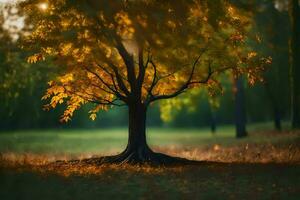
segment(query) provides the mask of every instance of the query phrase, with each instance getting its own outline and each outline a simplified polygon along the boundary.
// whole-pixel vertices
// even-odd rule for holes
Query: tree
[[[266,83],[264,84],[266,93],[271,103],[271,107],[273,112],[274,125],[276,130],[280,131],[282,127],[281,125],[281,121],[284,115],[284,113],[289,104],[289,95],[288,70],[286,70],[286,66],[288,66],[288,48],[287,44],[289,32],[289,27],[283,25],[288,23],[288,16],[275,8],[274,4],[271,2],[265,5],[265,9],[260,15],[260,17],[258,13],[258,20],[260,20],[260,26],[263,26],[265,30],[265,37],[268,38],[266,41],[269,48],[270,55],[272,55],[273,61],[272,68],[265,73],[265,77]],[[277,29],[279,24],[283,27],[280,34]],[[273,21],[267,20],[269,18]],[[265,20],[261,19],[264,18]]]
[[[246,115],[245,96],[244,81],[243,77],[240,77],[235,80],[234,95],[235,93],[235,119],[236,133],[236,137],[239,138],[245,137],[247,136],[246,125]]]
[[[43,99],[50,99],[50,103],[45,105],[45,109],[55,108],[59,104],[66,103],[67,107],[60,121],[68,122],[78,108],[86,104],[93,104],[95,108],[90,111],[90,118],[95,119],[99,110],[108,110],[112,106],[128,106],[129,128],[128,146],[120,155],[100,158],[99,162],[120,163],[140,163],[169,164],[179,160],[169,156],[153,152],[146,143],[146,114],[149,105],[157,101],[174,98],[191,89],[202,86],[212,88],[219,86],[218,76],[223,73],[239,75],[246,73],[251,83],[259,79],[258,74],[270,60],[255,55],[246,45],[247,33],[251,24],[246,13],[241,13],[231,5],[222,0],[206,1],[189,1],[179,0],[175,2],[170,0],[116,1],[107,0],[99,1],[85,0],[87,1],[59,0],[41,2],[37,0],[28,0],[21,3],[21,7],[27,15],[27,22],[31,24],[33,30],[24,43],[25,48],[38,51],[27,60],[31,63],[46,59],[53,59],[57,64],[57,76],[48,83],[49,87]]]
[[[217,118],[216,113],[215,109],[216,110],[213,104],[209,102],[210,119],[210,125],[211,133],[214,134],[216,133],[217,125]]]
[[[19,47],[21,39],[26,31],[22,25],[22,15],[14,4],[0,4],[0,100],[1,104],[0,111],[0,116],[1,122],[0,129],[4,130],[22,128],[37,128],[38,121],[43,117],[40,116],[41,112],[41,101],[36,97],[42,96],[46,86],[45,77],[51,73],[48,67],[49,63],[40,63],[34,67],[25,62],[27,57],[33,52],[25,52]],[[31,113],[31,117],[29,118],[25,116],[29,113]],[[49,119],[49,115],[45,116]]]
[[[249,10],[254,15],[255,25],[256,29],[261,39],[261,45],[254,44],[253,47],[258,51],[271,56],[272,58],[272,66],[264,74],[265,83],[263,84],[264,94],[259,96],[265,96],[269,102],[266,102],[264,107],[270,109],[274,122],[274,126],[276,130],[281,130],[281,120],[287,112],[287,107],[289,104],[287,100],[289,99],[288,72],[285,67],[288,65],[288,55],[287,40],[289,32],[288,20],[286,13],[280,11],[286,10],[287,8],[288,1],[284,0],[256,0],[252,1],[236,0],[232,0],[236,5],[243,9]],[[278,25],[282,27],[280,33],[278,30]],[[255,98],[256,102],[259,99]],[[251,100],[246,101],[251,103]],[[262,97],[261,101],[263,101]]]
[[[300,10],[299,1],[297,0],[289,0],[289,9],[291,28],[290,50],[290,73],[291,95],[291,103],[292,109],[291,107],[292,117],[292,127],[295,128],[300,128],[300,62],[299,58],[300,54],[300,45],[299,47],[300,41]]]

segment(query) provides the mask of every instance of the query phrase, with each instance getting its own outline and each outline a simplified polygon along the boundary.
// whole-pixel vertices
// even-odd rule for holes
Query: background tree
[[[2,5],[0,3],[0,72],[0,99],[1,103],[0,110],[1,124],[0,129],[31,128],[38,126],[36,124],[43,120],[49,120],[49,116],[44,118],[40,116],[41,114],[40,108],[42,105],[38,97],[40,97],[46,88],[46,84],[42,84],[45,80],[45,74],[51,75],[51,71],[48,67],[49,63],[39,63],[33,67],[26,63],[26,58],[33,52],[24,52],[20,47],[20,42],[27,30],[22,25],[22,15],[16,7],[17,6],[12,4]],[[31,117],[25,117],[27,113],[31,113]],[[51,125],[53,123],[50,122],[47,124]]]
[[[281,122],[284,116],[288,114],[289,100],[289,83],[288,79],[289,75],[286,69],[288,65],[288,46],[287,46],[289,34],[289,26],[285,25],[289,23],[287,14],[276,9],[276,4],[274,2],[268,1],[269,2],[259,3],[260,8],[261,7],[260,11],[256,12],[256,22],[258,30],[262,38],[262,44],[260,48],[265,47],[261,51],[272,56],[272,66],[266,71],[264,75],[265,83],[263,84],[267,99],[269,99],[271,112],[273,116],[274,125],[275,129],[280,131],[282,128]],[[278,26],[282,27],[280,33],[278,30]]]
[[[219,102],[214,97],[213,99],[209,99],[208,105],[209,104],[210,121],[210,127],[212,134],[215,134],[217,130],[217,116],[216,111],[219,106]]]
[[[291,94],[291,103],[292,109],[291,107],[292,117],[292,127],[295,128],[300,128],[300,62],[299,58],[300,54],[300,45],[299,47],[300,41],[300,10],[299,1],[297,0],[289,0],[289,9],[291,28],[290,50],[290,72]]]
[[[149,105],[159,100],[174,98],[188,90],[202,85],[210,88],[219,87],[218,77],[222,73],[228,73],[237,76],[247,73],[250,82],[254,83],[258,78],[258,74],[270,60],[254,56],[252,50],[248,48],[245,42],[250,23],[249,19],[228,3],[219,0],[213,1],[161,1],[157,0],[141,1],[68,1],[60,0],[45,2],[34,0],[28,0],[20,4],[27,15],[27,21],[32,23],[33,31],[24,42],[24,46],[36,51],[36,54],[27,59],[31,63],[52,58],[57,64],[57,77],[48,83],[49,87],[43,99],[50,99],[50,103],[46,105],[45,109],[53,108],[65,102],[67,106],[61,120],[66,122],[70,120],[76,110],[88,103],[94,104],[94,108],[89,111],[91,119],[95,119],[97,114],[101,110],[106,110],[114,106],[127,106],[129,115],[129,133],[127,149],[119,155],[101,158],[98,162],[128,162],[137,163],[148,162],[160,164],[172,163],[176,160],[168,156],[152,152],[146,141],[146,113]]]
[[[244,81],[243,77],[239,77],[234,80],[235,84],[234,85],[234,93],[235,99],[234,97],[235,105],[235,119],[236,133],[236,137],[239,138],[245,137],[247,136],[246,125],[246,119],[247,121],[246,115],[246,111],[245,94]]]
[[[288,108],[290,104],[288,99],[290,95],[289,91],[288,72],[286,69],[288,65],[288,50],[287,43],[289,35],[288,17],[286,13],[280,11],[284,10],[288,1],[272,1],[268,0],[256,1],[232,0],[237,6],[250,12],[253,14],[253,18],[255,22],[255,31],[260,42],[260,45],[252,44],[253,47],[259,52],[272,57],[272,65],[264,74],[264,84],[251,88],[246,89],[247,97],[247,105],[251,108],[247,111],[250,118],[257,120],[260,118],[260,121],[269,117],[266,114],[270,113],[273,119],[275,129],[281,130],[281,121],[289,112]],[[252,106],[260,104],[263,105],[260,109],[251,109]],[[277,31],[279,26],[281,27],[281,32]],[[260,113],[256,110],[262,111]]]

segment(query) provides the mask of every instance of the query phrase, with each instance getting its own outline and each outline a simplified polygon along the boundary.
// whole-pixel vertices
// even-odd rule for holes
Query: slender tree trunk
[[[291,94],[291,115],[292,127],[295,128],[300,128],[300,58],[300,9],[298,0],[290,0],[289,10],[291,25],[291,31],[292,33],[290,43],[290,74]]]
[[[268,82],[264,84],[266,92],[267,95],[269,99],[273,110],[273,114],[274,126],[277,131],[281,131],[281,110],[279,105],[279,101],[278,100],[272,92],[270,86]]]
[[[274,124],[275,128],[277,131],[281,131],[282,130],[281,121],[281,114],[278,108],[274,108]]]
[[[215,134],[216,132],[216,120],[214,116],[212,116],[211,123],[211,130],[212,134]]]
[[[244,85],[243,78],[241,77],[239,77],[236,81],[235,101],[235,119],[236,133],[236,137],[239,138],[245,137],[247,136],[246,125],[246,117],[245,98]]]
[[[217,124],[215,123],[217,123],[216,116],[214,109],[211,104],[210,106],[210,125],[211,133],[214,134],[216,133]]]

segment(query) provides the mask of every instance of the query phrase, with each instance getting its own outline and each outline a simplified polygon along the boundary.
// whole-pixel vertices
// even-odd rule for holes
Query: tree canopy
[[[173,98],[190,89],[203,86],[211,90],[220,87],[219,77],[220,73],[227,73],[236,77],[242,74],[246,74],[250,83],[260,80],[259,74],[271,60],[267,58],[262,58],[247,45],[248,41],[256,38],[248,35],[251,25],[251,21],[248,13],[242,12],[227,2],[220,0],[208,1],[192,0],[188,1],[180,0],[175,2],[170,0],[116,1],[107,0],[99,1],[90,1],[56,0],[50,1],[28,0],[20,4],[27,17],[25,22],[33,28],[22,46],[37,52],[28,58],[28,62],[33,63],[46,59],[51,59],[57,63],[57,75],[48,83],[49,87],[43,99],[51,99],[45,108],[49,109],[66,102],[67,107],[62,117],[62,121],[69,121],[76,110],[86,103],[92,103],[96,106],[90,111],[90,118],[95,119],[98,110],[105,110],[113,106],[120,106],[124,104],[141,103],[147,105],[157,100]]]

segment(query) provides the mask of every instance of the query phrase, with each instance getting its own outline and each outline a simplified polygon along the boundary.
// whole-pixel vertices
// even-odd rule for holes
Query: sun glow
[[[45,11],[47,10],[49,6],[48,7],[48,3],[47,3],[43,2],[45,3],[40,3],[38,6],[40,10]]]

